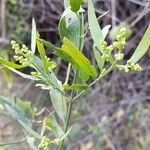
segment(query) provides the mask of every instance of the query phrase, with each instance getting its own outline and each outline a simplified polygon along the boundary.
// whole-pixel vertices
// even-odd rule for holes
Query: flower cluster
[[[110,61],[110,63],[115,62],[115,63],[123,60],[124,56],[124,53],[122,52],[125,46],[126,42],[126,40],[127,32],[125,27],[122,27],[116,37],[116,39],[112,44],[112,45],[107,46],[109,45],[105,42],[107,41],[102,40],[100,43],[100,47],[102,54],[102,59],[103,57],[106,61]],[[139,66],[140,65],[136,63],[136,64],[132,62],[131,63],[129,59],[125,65],[116,64],[116,67],[120,70],[127,72],[132,71],[139,71],[143,69]],[[115,51],[114,57],[112,55],[112,51]],[[114,58],[114,60],[112,59]]]
[[[118,50],[117,54],[115,54],[115,58],[118,62],[119,61],[123,60],[124,56],[124,54],[122,52],[123,48],[124,49],[126,42],[126,40],[127,32],[125,27],[122,27],[116,37],[116,41],[113,42],[113,48],[117,50]]]
[[[113,49],[113,46],[111,45],[108,46],[106,42],[107,41],[102,40],[100,43],[100,48],[102,52],[103,53],[102,58],[104,58],[108,61],[109,56],[110,56]]]
[[[48,150],[48,147],[50,143],[50,139],[44,136],[44,138],[43,136],[40,144],[39,143],[39,148],[43,150]]]
[[[117,67],[120,71],[121,70],[125,72],[129,72],[130,70],[133,71],[141,71],[142,69],[140,65],[136,63],[133,63],[129,60],[128,60],[126,65],[117,65]]]
[[[102,57],[106,59],[107,61],[108,59],[108,58],[111,54],[111,52],[115,49],[117,50],[117,54],[115,54],[115,58],[117,61],[121,61],[123,59],[124,55],[122,52],[123,48],[125,47],[125,43],[127,32],[125,27],[123,27],[123,29],[122,27],[116,37],[116,41],[113,42],[113,44],[108,46],[106,42],[103,40],[100,42],[100,48],[103,54],[103,55]]]
[[[16,41],[12,40],[11,42],[12,48],[13,49],[15,50],[15,54],[16,54],[14,57],[14,59],[24,66],[26,66],[30,64],[32,60],[33,56],[33,53],[28,49],[29,48],[25,46],[27,45],[23,44],[20,48],[20,46],[17,42],[16,44]]]

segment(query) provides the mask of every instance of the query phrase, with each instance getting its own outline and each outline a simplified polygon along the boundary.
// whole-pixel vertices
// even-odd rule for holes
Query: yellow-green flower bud
[[[13,45],[17,43],[15,42],[17,41],[11,40],[11,45]]]
[[[124,54],[123,53],[119,53],[114,55],[116,56],[115,57],[117,61],[119,61],[123,60],[124,56]]]

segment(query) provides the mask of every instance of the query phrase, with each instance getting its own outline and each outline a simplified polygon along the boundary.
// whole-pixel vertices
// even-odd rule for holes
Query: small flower
[[[50,139],[44,136],[43,138],[42,136],[42,139],[38,147],[43,150],[48,150],[49,148],[48,147],[50,143]]]
[[[30,64],[32,60],[33,56],[33,54],[24,43],[21,48],[20,45],[16,43],[17,42],[13,40],[11,41],[12,49],[16,50],[15,51],[15,55],[16,54],[14,57],[14,59],[24,66],[26,66]]]
[[[115,57],[117,61],[119,61],[123,60],[124,56],[124,54],[119,52],[120,53],[115,54]]]

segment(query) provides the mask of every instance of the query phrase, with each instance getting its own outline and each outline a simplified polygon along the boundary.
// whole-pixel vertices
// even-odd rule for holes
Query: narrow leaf
[[[13,78],[10,71],[6,68],[2,68],[1,70],[3,75],[7,82],[8,87],[11,88],[11,86],[12,88]]]
[[[87,87],[87,85],[85,84],[74,84],[70,85],[68,84],[64,84],[63,86],[65,90],[79,89],[84,89],[84,91]]]
[[[18,121],[28,133],[30,135],[40,140],[43,138],[36,132],[27,124],[26,125],[23,121],[19,120]]]
[[[104,39],[105,39],[108,33],[111,26],[112,25],[109,25],[105,26],[102,30],[102,34]]]
[[[48,65],[46,57],[45,49],[43,43],[42,43],[38,40],[37,41],[37,48],[41,58],[44,64],[45,69],[48,70]],[[37,39],[41,38],[40,37],[39,33],[37,31],[37,36],[36,34]]]
[[[146,53],[150,46],[150,25],[149,25],[144,35],[139,44],[134,53],[130,59],[129,61],[133,62],[134,63],[138,62],[144,55]]]
[[[94,7],[92,1],[93,0],[88,0],[88,17],[89,27],[92,38],[94,42],[93,49],[95,58],[98,65],[100,69],[102,69],[105,61],[102,57],[101,55],[96,49],[97,47],[100,51],[100,41],[105,38],[108,28],[108,27],[104,29],[103,28],[103,33],[99,25],[98,20],[96,16]]]
[[[63,94],[57,90],[53,87],[52,88],[50,91],[50,95],[53,106],[58,116],[64,121],[65,121],[66,113],[67,109],[66,104],[66,100]],[[63,91],[62,83],[60,82],[54,74],[50,74],[52,75],[50,77],[51,83],[52,81],[55,86],[56,87],[61,91]]]
[[[26,66],[19,65],[8,61],[0,57],[0,64],[13,68],[20,69],[26,67]]]
[[[57,138],[62,136],[64,133],[62,129],[61,128],[53,115],[49,115],[51,116],[46,117],[44,121],[47,129],[50,129],[48,130],[53,131],[54,134]]]
[[[101,29],[97,20],[97,17],[96,16],[94,7],[92,3],[92,0],[88,0],[88,15],[89,27],[91,34],[92,38],[94,41],[94,43],[97,47],[98,49],[100,46],[100,40],[104,38],[103,37]]]
[[[15,69],[8,67],[7,66],[8,69],[20,76],[26,79],[38,81],[36,80],[40,80],[39,79],[30,75],[26,74],[23,73]]]
[[[62,46],[62,50],[66,53],[70,55],[72,59],[70,63],[74,63],[72,65],[76,67],[78,68],[76,69],[78,69],[84,73],[84,75],[89,76],[95,77],[96,75],[96,68],[95,70],[94,66],[91,65],[89,60],[85,57],[73,43],[66,38],[64,38],[64,44]],[[82,79],[82,76],[81,77]]]
[[[36,45],[36,24],[34,18],[32,20],[32,27],[31,40],[31,50],[34,54],[35,53]]]

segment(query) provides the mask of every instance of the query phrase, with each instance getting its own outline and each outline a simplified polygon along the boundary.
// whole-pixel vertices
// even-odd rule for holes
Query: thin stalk
[[[26,139],[24,137],[23,139],[15,141],[5,142],[7,143],[1,143],[0,146],[12,145],[13,144],[18,144],[26,142]]]
[[[88,88],[89,88],[99,81],[100,79],[112,71],[114,67],[114,65],[113,65],[104,73],[99,75],[99,77],[90,84],[89,84]],[[74,97],[72,101],[73,101],[73,102],[77,99],[83,94],[84,94],[86,90],[84,90],[79,93],[79,94]]]
[[[68,103],[67,114],[65,125],[65,128],[64,133],[66,133],[68,129],[69,125],[70,118],[72,110],[72,108],[73,101],[72,101],[74,96],[74,92],[75,94],[74,90],[72,90],[71,95],[71,99]],[[59,147],[59,150],[62,150],[63,149],[64,139],[63,139]],[[73,85],[75,83],[77,75],[76,77],[76,72],[75,70],[74,80],[73,81]]]
[[[67,115],[65,125],[65,132],[63,133],[66,133],[68,129],[70,120],[70,118],[72,110],[73,100],[76,94],[76,93],[73,89],[71,92],[71,99],[68,103]],[[82,34],[82,29],[83,31],[82,26],[82,22],[83,24],[82,20],[83,18],[82,13],[80,17],[79,15],[80,23],[80,37],[79,46],[79,50],[82,51],[82,37],[83,39]],[[73,84],[76,82],[77,78],[77,70],[75,70],[75,76],[74,74]],[[62,150],[63,149],[64,139],[63,139],[59,147],[59,150]],[[69,72],[70,74],[70,71]],[[67,74],[68,76],[68,73]]]
[[[66,77],[64,84],[67,84],[69,79],[70,72],[71,68],[71,63],[69,63],[68,66],[67,70]]]
[[[55,89],[66,97],[69,102],[71,98],[70,98],[68,94],[62,91],[57,87],[50,81],[49,80],[45,75],[38,67],[36,64],[32,63],[35,68],[43,75],[48,83],[52,85]]]

